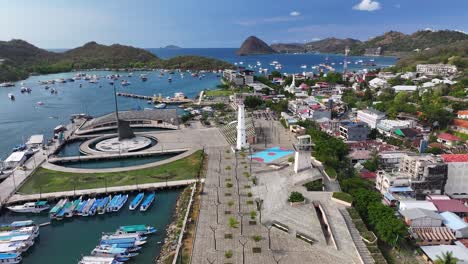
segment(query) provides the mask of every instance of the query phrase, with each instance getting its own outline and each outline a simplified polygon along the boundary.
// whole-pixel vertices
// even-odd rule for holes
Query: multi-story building
[[[407,156],[408,152],[404,151],[385,151],[383,152],[379,152],[378,157],[379,155],[379,162],[380,166],[383,170],[390,171],[394,170],[399,168],[401,160],[406,156]]]
[[[457,67],[453,65],[443,64],[417,64],[416,69],[417,73],[427,75],[433,76],[438,75],[444,76],[456,74],[457,72]]]
[[[453,123],[451,127],[452,129],[461,133],[468,134],[468,110],[462,110],[457,112],[457,118],[453,120]]]
[[[254,83],[254,72],[250,70],[241,70],[240,72],[233,70],[228,69],[223,71],[223,76],[227,81],[232,83],[237,86],[246,85]]]
[[[448,164],[447,182],[445,186],[445,193],[453,198],[468,199],[468,154],[444,154],[440,156]]]
[[[369,127],[366,123],[362,122],[341,121],[339,128],[340,137],[347,141],[359,141],[366,140],[370,131]]]
[[[382,194],[389,193],[393,192],[396,188],[405,187],[410,187],[411,183],[409,175],[398,172],[392,172],[378,171],[376,177],[376,182],[375,180],[376,188],[376,189],[380,191]]]
[[[431,155],[406,155],[401,159],[399,168],[400,172],[405,173],[410,176],[412,189],[418,194],[442,194],[444,191],[444,187],[447,181],[447,164],[444,163],[442,159]]]
[[[369,109],[359,110],[357,112],[357,119],[362,122],[367,123],[368,125],[371,129],[375,129],[378,123],[385,118],[385,114],[379,111],[372,108],[367,108]]]
[[[395,120],[383,119],[378,122],[376,127],[379,133],[380,133],[387,136],[391,136],[395,130],[403,128],[409,128],[413,127],[415,122],[411,120]]]

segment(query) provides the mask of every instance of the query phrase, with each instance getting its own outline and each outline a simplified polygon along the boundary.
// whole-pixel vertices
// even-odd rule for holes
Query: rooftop
[[[461,141],[461,138],[458,137],[454,135],[447,133],[442,133],[438,135],[438,138],[445,140],[452,141]]]
[[[413,208],[411,209],[407,209],[400,212],[404,217],[411,220],[421,218],[428,217],[434,219],[443,220],[443,217],[433,211],[425,209],[419,208]]]
[[[468,162],[468,154],[442,154],[441,156],[445,162]]]
[[[436,206],[438,211],[441,212],[445,212],[445,211],[457,213],[468,213],[468,207],[464,205],[464,203],[459,200],[454,199],[450,200],[432,200],[432,203]]]
[[[421,246],[421,250],[432,260],[436,260],[439,256],[447,252],[452,252],[454,258],[455,256],[460,261],[467,262],[468,260],[468,250],[462,245],[439,245],[437,246]]]

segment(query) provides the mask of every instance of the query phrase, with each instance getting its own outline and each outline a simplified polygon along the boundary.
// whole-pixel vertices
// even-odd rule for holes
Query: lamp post
[[[268,230],[268,247],[270,251],[271,249],[271,230],[273,226],[272,224],[269,224],[266,226]]]
[[[241,212],[238,212],[238,214],[240,218],[240,222],[241,230],[240,228],[241,234],[242,236],[243,234],[243,218],[245,214]]]
[[[219,223],[219,207],[220,203],[216,202],[214,204],[216,207],[216,221],[218,225]]]
[[[255,200],[257,208],[257,209],[259,212],[259,221],[261,224],[262,215],[262,211],[263,199],[257,198]]]
[[[245,264],[245,245],[247,244],[247,240],[246,239],[242,237],[243,238],[239,239],[239,243],[241,244],[242,248],[242,264]]]

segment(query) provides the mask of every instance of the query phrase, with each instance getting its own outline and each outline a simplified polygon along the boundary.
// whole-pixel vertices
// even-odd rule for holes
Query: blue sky
[[[468,31],[468,0],[264,0],[237,0],[233,1],[219,0],[92,0],[0,0],[0,40],[8,40],[14,38],[24,39],[42,48],[69,48],[78,46],[92,40],[106,44],[118,43],[148,48],[175,44],[184,47],[238,47],[247,36],[256,35],[269,43],[282,42],[301,42],[332,37],[350,37],[364,40],[390,30],[395,30],[407,33],[426,28]]]

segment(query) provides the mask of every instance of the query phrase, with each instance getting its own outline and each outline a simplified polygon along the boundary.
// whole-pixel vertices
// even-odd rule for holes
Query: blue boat
[[[130,211],[131,210],[135,210],[140,204],[143,201],[144,195],[143,191],[142,193],[140,193],[134,198],[129,206]]]
[[[118,199],[117,200],[115,204],[113,205],[112,210],[114,212],[118,212],[123,206],[127,201],[128,199],[128,194],[124,194],[126,195],[120,195],[122,196]]]
[[[109,203],[106,208],[106,212],[112,212],[113,210],[113,209],[117,203],[121,196],[120,194],[115,196],[114,196]]]
[[[67,201],[63,207],[61,209],[56,216],[57,221],[58,220],[62,220],[65,216],[65,215],[68,211],[71,206],[72,206],[72,202],[71,202],[67,200]]]
[[[94,216],[96,212],[98,207],[102,201],[102,198],[98,198],[100,199],[95,200],[87,212],[85,207],[85,209],[83,213],[83,216],[87,216],[89,215]]]
[[[127,249],[131,252],[135,252],[140,250],[142,248],[138,246],[133,245],[135,244],[133,243],[124,243],[108,244],[104,244],[102,243],[99,245],[104,246],[110,246],[119,248],[123,248]]]
[[[75,209],[73,213],[76,215],[82,215],[82,212],[87,203],[91,200],[89,198],[88,200],[84,200],[79,203],[79,204]]]
[[[123,244],[132,244],[133,247],[142,245],[146,243],[146,241],[144,240],[137,240],[136,238],[129,237],[125,238],[119,238],[101,239],[100,245],[104,245]]]
[[[111,196],[107,197],[106,197],[102,199],[100,203],[97,207],[97,213],[100,214],[104,214],[106,212],[106,208],[109,203],[111,199]]]
[[[13,264],[20,263],[22,259],[21,255],[18,253],[0,253],[0,263],[11,263]]]
[[[141,205],[140,210],[140,211],[145,212],[143,211],[147,211],[147,210],[151,205],[155,199],[155,194],[154,192],[150,194],[146,197],[146,198]]]

